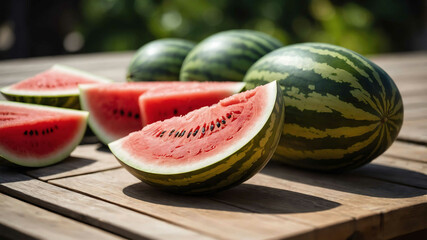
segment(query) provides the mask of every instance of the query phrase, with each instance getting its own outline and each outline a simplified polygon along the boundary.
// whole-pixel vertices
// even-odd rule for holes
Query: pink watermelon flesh
[[[78,89],[78,84],[91,83],[96,83],[100,80],[91,79],[84,75],[73,73],[69,71],[64,71],[63,68],[69,69],[61,66],[56,66],[34,76],[22,81],[15,84],[10,87],[9,90],[24,90],[45,92],[48,91],[54,91],[69,90],[73,89],[77,91]]]
[[[140,131],[132,133],[126,137],[112,144],[117,144],[134,159],[147,166],[175,167],[189,165],[199,162],[204,159],[217,155],[235,144],[245,136],[250,129],[262,116],[263,111],[262,107],[266,105],[266,101],[268,93],[266,88],[258,87],[256,89],[231,96],[210,107],[204,107],[191,112],[184,116],[180,117],[174,117],[166,120],[153,123],[145,127]]]
[[[81,100],[82,108],[90,112],[89,123],[92,129],[101,141],[107,144],[113,141],[128,135],[129,133],[140,130],[146,123],[145,117],[149,117],[149,121],[162,120],[177,115],[184,114],[196,108],[212,104],[217,102],[221,99],[240,91],[243,87],[243,83],[229,82],[204,83],[198,82],[135,82],[131,83],[97,84],[81,85]],[[198,91],[210,89],[214,89],[214,95],[208,95],[209,91],[205,91],[206,96],[198,99],[203,99],[202,106],[199,102],[194,106],[189,105],[192,103],[191,98],[194,97],[190,94],[184,95],[191,100],[184,101],[182,97],[173,99],[177,101],[180,100],[179,104],[182,104],[178,112],[174,115],[166,114],[162,115],[157,112],[162,111],[169,108],[170,101],[161,104],[162,97],[158,93],[170,93],[188,90],[202,89]],[[145,95],[149,91],[153,91],[153,96],[157,99],[154,107],[148,106],[149,113],[145,112],[142,116],[138,103],[138,99],[141,95]],[[170,96],[166,96],[166,99],[170,100]],[[178,105],[174,102],[172,106]]]
[[[0,102],[0,156],[12,161],[20,165],[29,166],[41,166],[47,164],[52,161],[58,161],[68,156],[72,149],[78,144],[82,137],[86,126],[87,112],[71,110],[65,110],[49,107],[41,107],[36,105],[28,104],[5,102]]]
[[[217,87],[205,85],[203,85],[193,89],[186,87],[178,87],[173,89],[173,91],[166,91],[161,88],[149,91],[139,97],[139,105],[142,118],[142,124],[143,126],[175,116],[185,115],[189,112],[202,107],[212,105],[229,96],[237,92],[222,87],[222,86]]]

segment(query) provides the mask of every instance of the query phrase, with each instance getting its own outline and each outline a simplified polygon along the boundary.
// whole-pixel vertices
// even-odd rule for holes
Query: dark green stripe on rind
[[[127,78],[128,81],[175,81],[179,80],[179,75],[182,64],[186,56],[195,45],[193,42],[181,39],[161,39],[149,43],[140,48],[135,55],[131,62],[128,69]]]
[[[20,96],[7,94],[2,92],[6,99],[12,101],[37,104],[50,106],[59,107],[79,110],[80,108],[79,96],[77,95],[63,96],[30,96],[18,95]]]
[[[253,63],[266,54],[282,46],[279,41],[268,35],[260,32],[248,30],[232,30],[219,33],[207,38],[197,45],[187,56],[182,66],[180,77],[180,81],[241,81],[249,68]]]
[[[397,136],[402,125],[403,117],[403,106],[401,96],[394,82],[381,68],[362,56],[344,48],[327,44],[307,43],[309,44],[298,44],[282,48],[268,54],[255,63],[248,71],[244,79],[247,90],[274,80],[278,80],[284,92],[286,117],[283,134],[274,158],[292,165],[310,169],[329,171],[341,171],[355,168],[367,163],[385,151],[392,143]]]
[[[264,126],[258,134],[240,149],[230,156],[211,165],[204,168],[193,171],[180,174],[163,175],[144,172],[133,168],[120,161],[119,161],[128,171],[141,180],[154,187],[167,191],[183,194],[208,194],[224,190],[237,185],[248,179],[261,170],[267,163],[272,156],[276,148],[280,138],[284,120],[284,104],[282,94],[278,86],[274,109]]]

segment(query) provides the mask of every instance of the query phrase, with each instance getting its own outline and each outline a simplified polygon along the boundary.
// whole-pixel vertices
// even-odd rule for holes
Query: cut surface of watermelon
[[[274,82],[267,85],[229,97],[209,107],[200,108],[180,117],[175,117],[147,125],[140,131],[132,133],[125,137],[109,144],[111,151],[130,172],[148,184],[167,190],[184,193],[202,193],[215,191],[235,185],[249,178],[261,169],[271,157],[279,140],[283,125],[284,112],[281,91],[277,84]]]
[[[73,110],[29,104],[12,102],[0,101],[0,156],[11,162],[22,166],[37,167],[49,165],[65,159],[80,142],[85,132],[88,113],[84,111]]]
[[[83,109],[90,112],[89,123],[90,127],[100,140],[106,144],[125,136],[132,132],[140,130],[144,126],[146,122],[141,114],[140,107],[137,101],[141,95],[145,95],[148,91],[152,91],[159,101],[156,102],[159,112],[168,107],[166,103],[161,106],[158,93],[169,93],[200,89],[197,91],[205,91],[205,98],[211,100],[204,102],[210,105],[225,97],[241,91],[244,87],[244,83],[224,82],[216,83],[187,82],[189,83],[175,82],[135,82],[132,83],[92,84],[83,84],[79,86],[81,91],[80,100]],[[216,95],[210,95],[208,90],[216,90],[220,92],[220,96]],[[188,104],[192,101],[182,102],[182,104],[187,103],[184,107],[195,109]],[[168,115],[160,118],[156,114],[156,118],[162,120],[172,116]],[[182,111],[173,115],[184,114],[191,110]],[[192,94],[186,94],[188,99],[192,98]],[[148,107],[149,111],[154,109]],[[197,107],[201,106],[198,103]],[[144,111],[145,117],[147,115]]]
[[[106,83],[111,81],[105,78],[101,77],[69,67],[61,65],[55,65],[47,70],[34,76],[14,84],[1,89],[2,94],[8,99],[14,101],[40,104],[60,107],[75,108],[79,108],[78,95],[79,93],[78,84],[89,83]]]

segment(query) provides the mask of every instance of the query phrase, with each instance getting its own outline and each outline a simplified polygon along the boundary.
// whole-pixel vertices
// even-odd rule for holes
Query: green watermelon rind
[[[350,170],[361,166],[371,161],[385,151],[397,137],[403,122],[403,105],[401,96],[398,89],[386,72],[366,58],[350,50],[329,44],[317,43],[305,43],[292,45],[278,49],[268,54],[256,62],[248,71],[244,79],[248,89],[276,80],[280,83],[284,93],[286,117],[283,134],[273,159],[291,165],[307,169],[330,172],[340,172]],[[379,111],[378,105],[388,106],[389,112]],[[376,116],[369,119],[365,116]],[[311,102],[305,99],[313,99]]]
[[[11,101],[37,104],[58,107],[73,109],[80,109],[79,96],[79,89],[52,91],[48,91],[44,92],[40,91],[16,90],[12,89],[13,85],[3,87],[0,91],[5,97],[7,99]],[[83,71],[70,67],[58,64],[55,64],[51,69],[66,73],[70,73],[71,74],[88,78],[100,83],[108,83],[113,82],[106,78],[102,77]]]
[[[166,38],[147,43],[139,49],[137,51],[133,57],[127,71],[126,78],[128,82],[149,81],[178,81],[181,67],[184,60],[187,55],[196,44],[196,43],[184,39],[172,38]],[[150,52],[155,51],[154,54]]]
[[[34,104],[0,101],[0,103],[5,103],[12,106],[29,107],[33,109],[47,110],[49,111],[71,113],[77,114],[82,116],[80,127],[77,131],[74,138],[62,150],[54,155],[47,158],[43,158],[43,162],[36,158],[27,158],[24,160],[20,158],[17,158],[14,154],[9,152],[5,149],[0,146],[0,157],[15,165],[27,167],[42,167],[54,164],[59,162],[67,158],[71,153],[79,144],[83,139],[87,124],[87,121],[89,114],[88,112],[84,111],[47,106],[43,106]]]
[[[254,127],[248,128],[248,133],[240,142],[219,153],[210,159],[197,165],[179,169],[175,167],[165,170],[160,167],[157,169],[147,167],[132,159],[131,155],[121,148],[121,144],[125,137],[109,144],[110,149],[122,165],[132,174],[144,182],[148,184],[163,190],[183,194],[208,194],[224,190],[237,185],[247,180],[261,170],[268,162],[272,156],[278,144],[283,126],[284,120],[284,106],[282,93],[278,84],[273,83],[268,86],[268,95],[269,99],[264,109],[263,116]]]
[[[252,64],[266,54],[284,45],[278,40],[265,33],[252,30],[238,29],[240,30],[230,30],[221,32],[213,35],[203,40],[190,51],[184,61],[180,73],[180,81],[242,81],[245,74]]]

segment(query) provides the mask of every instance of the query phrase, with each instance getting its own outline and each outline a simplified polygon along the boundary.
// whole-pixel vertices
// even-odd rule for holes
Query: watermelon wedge
[[[73,110],[22,103],[0,101],[0,157],[18,165],[30,167],[38,167],[50,165],[60,161],[68,157],[73,150],[80,142],[86,129],[86,121],[89,113],[83,111]]]
[[[262,169],[272,156],[278,144],[283,127],[284,117],[284,106],[282,92],[276,81],[272,83],[241,93],[229,97],[209,107],[204,107],[191,112],[186,115],[156,122],[146,126],[140,131],[132,133],[127,136],[109,144],[110,149],[124,167],[132,174],[146,183],[164,190],[178,193],[193,194],[204,194],[223,190],[236,185],[246,180]]]
[[[0,91],[8,100],[20,102],[31,103],[60,107],[75,109],[80,109],[78,84],[87,83],[101,83],[112,82],[105,78],[93,75],[89,73],[65,66],[61,65],[55,65],[47,70],[34,76],[9,86],[2,88]]]
[[[212,82],[208,83],[196,82],[134,82],[132,83],[92,84],[84,84],[79,86],[81,92],[80,96],[80,100],[83,109],[91,113],[88,121],[91,128],[101,142],[107,144],[113,141],[128,135],[129,133],[140,130],[147,122],[146,117],[153,115],[148,121],[161,120],[177,115],[185,114],[190,111],[203,106],[199,103],[205,104],[204,106],[211,105],[226,97],[241,91],[244,87],[244,83],[229,82]],[[148,111],[143,111],[145,116],[142,116],[138,103],[140,95],[144,95],[150,91],[154,91],[151,96],[156,99],[155,107],[147,106]],[[180,92],[187,92],[187,94],[168,96],[166,95],[169,93]],[[189,104],[198,100],[204,100],[193,106]],[[162,103],[162,96],[167,100]],[[201,93],[195,95],[190,91]],[[167,110],[170,112],[163,114]],[[168,105],[175,101],[176,103]],[[178,102],[180,106],[176,106]],[[170,111],[171,107],[175,107]],[[159,95],[161,93],[165,95]]]

